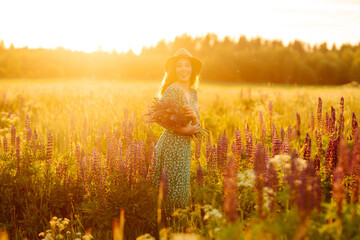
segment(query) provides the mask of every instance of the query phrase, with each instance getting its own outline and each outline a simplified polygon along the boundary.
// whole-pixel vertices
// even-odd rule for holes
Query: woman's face
[[[180,58],[177,62],[175,68],[176,66],[176,75],[178,80],[184,82],[185,82],[189,81],[191,76],[192,70],[192,68],[190,60],[185,58]]]

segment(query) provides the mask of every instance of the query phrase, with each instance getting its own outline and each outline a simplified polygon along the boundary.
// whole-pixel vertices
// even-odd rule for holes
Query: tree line
[[[177,37],[172,41],[167,42],[161,39],[155,46],[143,47],[141,53],[137,55],[131,51],[119,53],[115,51],[111,52],[99,51],[89,53],[68,50],[63,48],[49,49],[31,49],[27,47],[16,48],[12,45],[6,49],[4,41],[0,41],[0,78],[67,78],[71,79],[82,78],[111,79],[137,79],[150,80],[162,78],[164,73],[164,64],[167,58],[171,56],[181,47],[188,49],[194,56],[202,60],[203,68],[201,75],[202,81],[231,83],[235,82],[248,83],[310,84],[329,84],[334,85],[345,84],[353,81],[360,82],[360,42],[356,45],[344,44],[340,47],[333,46],[328,47],[326,42],[312,46],[296,39],[285,46],[281,40],[266,40],[259,37],[249,39],[243,36],[236,40],[226,37],[220,40],[216,34],[210,33],[202,37],[192,37],[186,34]]]

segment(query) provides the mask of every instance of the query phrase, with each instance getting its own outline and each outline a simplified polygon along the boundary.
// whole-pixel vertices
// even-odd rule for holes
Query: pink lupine
[[[53,138],[51,133],[48,133],[47,139],[46,156],[46,166],[49,168],[51,164],[53,149]]]
[[[303,156],[304,160],[308,161],[309,162],[311,158],[311,138],[309,134],[308,132],[305,138],[304,148],[304,152]]]
[[[358,124],[356,120],[356,116],[354,112],[352,114],[351,130],[351,132],[353,137],[354,137],[356,129],[358,129]]]
[[[320,97],[319,97],[318,101],[317,114],[317,128],[320,132],[322,128],[322,101]]]
[[[238,204],[238,195],[237,193],[238,189],[237,184],[235,180],[236,176],[236,174],[233,157],[231,156],[226,166],[226,173],[224,183],[224,210],[226,217],[227,220],[232,223],[235,223],[238,218],[238,214],[237,210]]]
[[[264,217],[263,208],[264,201],[263,194],[264,182],[266,167],[265,153],[265,149],[263,145],[261,144],[257,144],[256,146],[256,150],[254,158],[254,165],[255,179],[255,183],[254,187],[256,194],[256,200],[257,210],[260,217]]]
[[[8,142],[5,136],[3,139],[3,144],[4,152],[7,153],[8,151]]]
[[[197,184],[199,188],[203,186],[204,186],[203,170],[202,169],[200,162],[198,163],[197,172]]]
[[[276,133],[273,138],[272,145],[273,145],[272,156],[273,158],[275,155],[279,155],[281,150],[281,143]]]

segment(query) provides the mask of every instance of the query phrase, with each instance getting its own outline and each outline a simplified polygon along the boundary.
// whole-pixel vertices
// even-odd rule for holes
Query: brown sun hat
[[[169,58],[166,62],[165,67],[165,71],[168,72],[169,68],[174,64],[175,64],[178,59],[182,58],[186,58],[190,60],[192,65],[193,70],[197,73],[201,73],[200,72],[202,68],[202,64],[200,60],[192,56],[189,51],[184,48],[180,48],[175,54],[174,56]]]

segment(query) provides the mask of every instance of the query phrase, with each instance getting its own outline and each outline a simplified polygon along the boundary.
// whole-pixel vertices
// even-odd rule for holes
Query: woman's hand
[[[185,116],[190,118],[193,124],[198,124],[198,122],[196,114],[192,107],[187,105],[186,105],[182,106],[182,107]]]
[[[175,132],[180,134],[183,135],[191,136],[191,135],[195,134],[201,130],[201,128],[199,124],[192,125],[190,121],[185,127],[179,128],[175,130]]]

